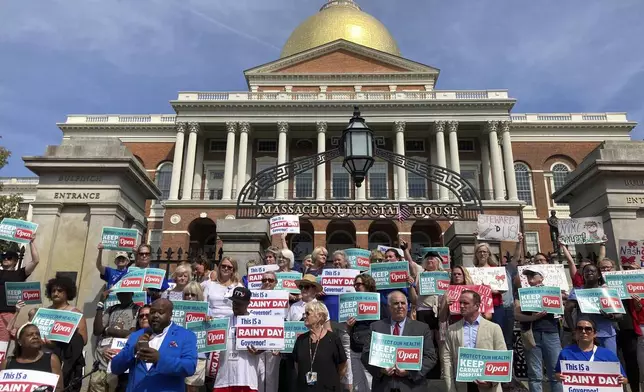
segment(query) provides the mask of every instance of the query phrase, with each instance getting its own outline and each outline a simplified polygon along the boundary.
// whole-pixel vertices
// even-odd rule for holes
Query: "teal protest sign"
[[[296,340],[300,335],[309,331],[302,321],[285,321],[284,325],[285,347],[283,350],[280,350],[281,353],[292,353],[293,351]]]
[[[449,270],[451,267],[450,251],[449,247],[425,247],[421,249],[421,257],[424,257],[428,252],[433,251],[438,253],[441,257],[441,269],[445,270]]]
[[[183,327],[189,322],[205,321],[208,313],[208,303],[203,301],[172,301],[173,307],[172,321],[177,324]]]
[[[162,269],[156,268],[145,268],[145,278],[143,288],[150,288],[160,290],[162,286],[163,280],[164,280],[166,271]]]
[[[114,293],[119,292],[135,292],[143,290],[145,275],[146,277],[146,270],[134,267],[130,267],[127,273],[109,290]]]
[[[133,292],[133,302],[137,305],[141,307],[147,303],[147,296],[146,292],[141,291],[139,292]],[[104,303],[105,310],[112,306],[120,304],[120,302],[117,297],[116,293],[110,293]]]
[[[402,288],[406,288],[408,285],[408,278],[409,274],[408,269],[409,265],[408,262],[385,262],[381,263],[377,263],[370,265],[370,274],[374,279],[376,283],[376,289],[380,290]]]
[[[349,264],[349,268],[364,271],[369,269],[370,265],[370,259],[371,251],[363,249],[357,248],[350,248],[344,250],[347,260]]]
[[[26,304],[32,305],[33,304],[42,304],[40,282],[6,282],[5,284],[6,304],[13,307],[18,301],[22,301]]]
[[[616,289],[621,299],[630,299],[633,294],[644,296],[644,272],[637,270],[626,270],[624,271],[617,271],[603,272],[602,274],[608,287],[611,288]]]
[[[456,382],[472,382],[476,381],[493,382],[510,382],[512,379],[513,351],[498,350],[488,350],[460,347],[458,350],[458,356],[456,378]]]
[[[369,358],[369,364],[378,367],[388,369],[397,365],[400,370],[420,370],[422,366],[423,348],[423,336],[400,336],[390,335],[373,332],[371,340]]]
[[[444,295],[448,289],[450,284],[450,279],[448,273],[443,271],[433,271],[429,272],[422,272],[419,276],[419,295]]]
[[[573,292],[575,297],[570,299],[576,299],[582,313],[600,314],[600,310],[602,310],[606,313],[626,313],[618,293],[616,289],[602,288],[594,288],[592,289],[575,289]]]
[[[38,227],[38,224],[18,219],[4,218],[0,223],[0,240],[12,242],[22,245],[27,244],[30,242]]]
[[[300,294],[300,291],[295,283],[296,280],[302,279],[302,274],[298,272],[281,272],[276,274],[277,282],[275,290],[285,290],[293,294]]]
[[[126,251],[130,252],[136,247],[140,233],[135,229],[131,229],[111,227],[103,227],[101,237],[101,242],[105,250]]]
[[[518,291],[521,310],[525,312],[540,312],[545,311],[552,314],[563,314],[561,288],[557,287],[540,286],[536,287],[519,288]]]
[[[197,345],[198,353],[207,353],[217,351],[222,351],[226,350],[227,337],[229,328],[229,318],[224,318],[207,321],[195,321],[186,323],[186,328],[194,333],[197,338]]]
[[[59,341],[65,343],[70,343],[73,334],[76,330],[83,315],[80,313],[70,311],[49,309],[45,308],[39,308],[34,316],[32,323],[38,326],[42,337],[52,341]]]
[[[347,318],[354,317],[357,321],[376,320],[380,320],[380,293],[358,292],[354,293],[344,293],[339,296],[339,322],[346,322]]]

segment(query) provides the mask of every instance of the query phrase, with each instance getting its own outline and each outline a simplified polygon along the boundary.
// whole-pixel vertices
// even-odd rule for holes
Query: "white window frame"
[[[158,175],[160,170],[166,166],[170,166],[171,168],[169,172],[170,174],[170,187],[168,188],[168,192],[170,191],[171,185],[172,180],[173,162],[169,161],[167,161],[160,163],[157,167],[155,173],[155,182],[154,180],[155,185],[159,186],[158,182],[159,178]],[[166,200],[168,199],[161,199],[161,201]],[[168,198],[169,200],[169,196],[168,194]]]
[[[458,145],[458,141],[471,141],[472,143],[472,150],[461,150],[459,147],[459,152],[464,152],[469,153],[476,152],[476,146],[475,139],[473,138],[459,138],[457,139],[457,143]]]
[[[525,253],[530,252],[531,256],[534,256],[536,253],[541,251],[539,233],[538,231],[528,231],[524,234],[524,238],[527,239],[529,235],[535,235],[536,241],[536,252],[531,252],[528,248],[527,241],[524,240],[526,245]]]
[[[480,162],[472,161],[461,161],[460,165],[461,169],[461,173],[464,170],[474,170],[476,173],[476,183],[472,184],[478,193],[480,194],[481,182],[481,164]]]
[[[276,139],[262,138],[264,139],[256,139],[256,145],[258,154],[259,153],[277,153],[279,148],[278,144],[278,140]],[[266,150],[260,150],[259,148],[260,142],[275,142],[275,150],[270,151]]]
[[[526,204],[523,210],[524,218],[533,219],[537,219],[536,203],[535,196],[535,187],[532,170],[528,164],[522,161],[514,161],[513,165],[519,164],[524,165],[527,169],[528,176],[530,185],[531,204]],[[516,180],[516,169],[515,171],[515,182]]]
[[[385,181],[385,189],[386,197],[383,199],[378,198],[373,200],[384,200],[389,199],[389,163],[385,161],[377,159],[372,167],[369,172],[370,173],[376,165],[382,166],[384,167]],[[367,198],[372,200],[370,185],[370,179],[368,174],[366,179],[367,193],[368,193]]]
[[[278,158],[274,157],[263,156],[255,158],[255,170],[253,175],[257,175],[261,171],[273,166],[277,165],[277,159]],[[275,200],[277,190],[276,183],[273,187],[273,197],[269,197],[267,198],[263,196],[261,197],[271,200]],[[267,166],[261,168],[258,166]]]
[[[213,146],[213,142],[224,142],[224,145],[228,144],[227,143],[226,139],[219,139],[215,138],[213,139],[209,139],[209,146],[208,151],[211,152],[226,152],[226,148],[225,146],[223,150],[214,150],[212,144]]]
[[[331,161],[331,166],[330,189],[329,199],[334,200],[349,200],[353,199],[352,190],[353,192],[354,187],[351,182],[351,176],[342,165],[342,161]],[[334,197],[333,190],[333,183],[334,185],[333,174],[337,171],[346,173],[349,177],[348,194],[348,198],[338,198]]]
[[[147,244],[150,246],[153,259],[156,255],[156,253],[159,248],[161,248],[163,237],[163,230],[161,229],[150,229],[148,232],[147,240]],[[158,242],[158,246],[155,247],[155,243],[154,245],[151,240],[153,235],[154,234],[158,234],[159,238]]]
[[[546,190],[548,193],[548,207],[557,211],[558,212],[569,212],[569,206],[565,204],[558,204],[550,197],[555,191],[554,177],[552,169],[558,164],[562,164],[568,168],[569,172],[572,172],[573,170],[569,164],[565,162],[561,161],[555,161],[550,167],[549,171],[544,174],[544,179]]]
[[[405,139],[405,152],[415,153],[426,152],[427,148],[426,147],[426,140],[422,139],[409,138],[411,139]],[[423,147],[422,150],[407,151],[407,150],[406,146],[407,142],[421,142]]]
[[[203,163],[204,167],[205,183],[203,188],[204,196],[204,200],[209,200],[209,191],[219,188],[212,188],[212,183],[209,175],[211,171],[225,171],[225,162],[221,161],[206,161]],[[222,193],[223,191],[223,178],[222,180]],[[219,200],[217,197],[211,200]]]
[[[301,173],[293,177],[293,188],[292,195],[293,199],[299,199],[297,198],[306,199],[314,199],[316,195],[316,172],[314,168],[312,168],[302,173]],[[297,177],[302,174],[307,174],[305,173],[310,173],[312,176],[312,188],[311,195],[307,197],[299,197],[297,194]]]
[[[430,189],[429,185],[429,181],[425,178],[425,197],[423,198],[413,198],[409,196],[410,192],[409,191],[409,174],[416,175],[415,173],[412,173],[406,170],[404,170],[406,178],[406,179],[405,183],[407,188],[406,192],[408,199],[413,200],[421,200],[430,199],[429,190]],[[419,156],[410,156],[409,158],[419,161],[423,162],[427,162],[427,157]],[[395,173],[397,172],[396,170]]]

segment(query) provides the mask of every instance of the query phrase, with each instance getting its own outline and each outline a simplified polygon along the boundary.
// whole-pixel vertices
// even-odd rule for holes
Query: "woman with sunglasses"
[[[204,296],[209,304],[209,316],[216,318],[233,317],[232,302],[229,298],[232,294],[233,290],[238,287],[243,287],[237,274],[238,266],[236,261],[228,257],[223,257],[219,264],[217,276],[215,280],[210,280],[202,283],[201,286],[203,288]]]
[[[191,376],[185,379],[186,388],[186,392],[199,392],[200,388],[205,385],[206,362],[207,358],[205,353],[198,353],[198,360],[195,373]],[[203,292],[199,283],[195,282],[188,282],[182,290],[182,300],[187,301],[197,301],[204,302],[204,297]]]
[[[615,362],[620,362],[616,354],[610,350],[597,345],[597,327],[594,321],[587,318],[580,318],[575,325],[575,336],[576,344],[565,347],[560,353],[558,359],[555,370],[557,379],[562,381],[561,361]],[[624,385],[628,383],[623,367],[620,365],[620,375],[619,382]]]
[[[350,361],[353,380],[354,392],[367,392],[371,391],[372,381],[372,377],[361,362],[361,357],[364,346],[369,340],[371,335],[371,324],[375,321],[357,321],[351,316],[346,322],[348,328],[347,329],[350,339]],[[365,273],[355,276],[354,283],[355,292],[376,292],[376,284],[374,279],[369,275]]]
[[[149,321],[150,309],[151,306],[148,303],[140,308],[137,317],[137,322],[136,329],[138,330],[148,328],[150,327]]]

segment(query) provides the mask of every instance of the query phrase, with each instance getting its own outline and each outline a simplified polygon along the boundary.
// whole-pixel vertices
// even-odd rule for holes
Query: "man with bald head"
[[[195,334],[171,322],[173,309],[172,302],[166,299],[158,299],[152,303],[149,314],[150,328],[139,330],[130,335],[126,344],[122,351],[112,359],[111,368],[113,373],[119,375],[129,370],[127,392],[185,392],[185,378],[195,373],[197,362],[197,344]]]

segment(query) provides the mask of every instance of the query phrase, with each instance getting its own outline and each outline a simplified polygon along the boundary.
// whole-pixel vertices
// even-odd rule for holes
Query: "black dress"
[[[10,357],[6,366],[6,369],[15,369],[26,370],[39,371],[48,373],[52,373],[51,362],[51,353],[43,353],[40,359],[34,362],[30,363],[22,363],[16,361],[15,357]]]
[[[311,347],[310,331],[299,336],[296,341],[293,352],[295,361],[298,367],[297,382],[297,391],[342,391],[341,378],[337,370],[339,365],[347,361],[346,354],[339,336],[333,332],[327,332],[325,336],[318,342],[314,342]],[[313,385],[308,385],[306,379],[306,374],[311,371],[317,372],[317,382]],[[311,364],[311,353],[315,353],[313,364]]]

